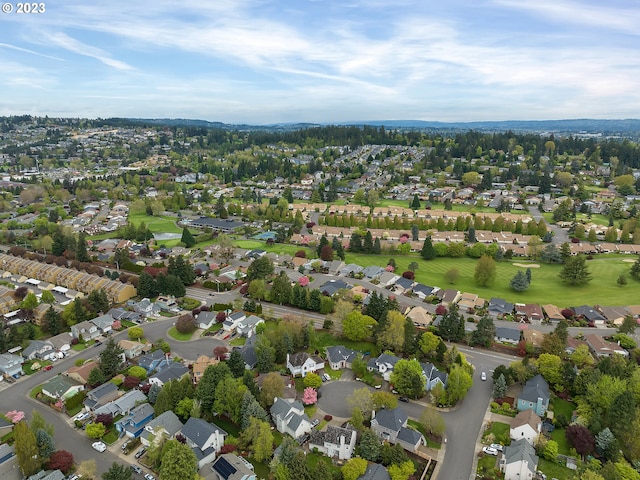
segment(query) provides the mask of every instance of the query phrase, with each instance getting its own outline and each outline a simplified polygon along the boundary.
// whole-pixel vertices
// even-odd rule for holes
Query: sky
[[[42,13],[18,14],[16,1],[2,4],[3,11],[13,6],[12,13],[0,13],[0,115],[24,114],[75,117],[193,118],[230,123],[262,124],[300,122],[331,123],[384,120],[482,121],[494,120],[533,120],[583,118],[640,118],[640,10],[636,0],[176,0],[48,0]]]

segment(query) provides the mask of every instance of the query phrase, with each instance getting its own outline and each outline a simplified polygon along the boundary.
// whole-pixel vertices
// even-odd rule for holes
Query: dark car
[[[404,396],[400,396],[398,399],[399,401],[404,402],[409,402],[409,399],[408,398]]]
[[[146,452],[147,449],[144,447],[142,448],[136,452],[135,457],[137,459],[141,458]]]

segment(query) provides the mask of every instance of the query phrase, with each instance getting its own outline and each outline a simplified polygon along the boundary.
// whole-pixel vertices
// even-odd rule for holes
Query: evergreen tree
[[[332,241],[332,248],[335,253],[340,259],[340,260],[344,260],[345,258],[345,252],[341,242],[338,238],[339,237],[334,237]]]
[[[133,480],[132,471],[130,468],[123,464],[113,462],[112,464],[106,472],[102,474],[102,480]]]
[[[357,232],[353,232],[350,239],[349,246],[349,251],[353,253],[358,253],[362,252],[363,248],[361,235]]]
[[[529,288],[529,283],[527,279],[526,275],[523,271],[519,270],[514,276],[511,280],[510,287],[514,290],[519,292],[525,290]]]
[[[464,320],[461,315],[459,315],[457,303],[450,305],[449,310],[443,317],[438,327],[438,335],[445,340],[450,341],[460,341],[464,336]],[[459,327],[462,326],[462,329]]]
[[[436,252],[433,246],[432,241],[430,236],[427,236],[427,237],[424,242],[423,245],[421,252],[421,256],[426,260],[431,260],[435,258],[436,256]]]
[[[635,280],[640,281],[640,256],[633,264],[630,271],[630,276]]]
[[[65,241],[64,237],[60,229],[58,229],[53,233],[52,254],[55,256],[63,256],[66,248]]]
[[[493,399],[502,399],[506,395],[507,389],[507,385],[506,380],[504,374],[500,374],[494,383],[493,390]]]
[[[271,295],[270,299],[272,303],[275,303],[280,305],[284,304],[288,304],[290,301],[292,288],[291,287],[291,283],[284,269],[273,281],[271,291]]]
[[[196,243],[196,241],[193,235],[186,226],[185,228],[184,226],[182,233],[181,239],[181,243],[187,248],[189,248],[193,247]]]
[[[39,454],[35,435],[23,419],[15,425],[13,430],[14,436],[14,448],[15,452],[21,472],[25,477],[29,477],[39,471],[42,463],[43,459],[39,458]]]
[[[113,378],[118,372],[122,364],[122,357],[124,350],[110,337],[106,344],[105,349],[100,354],[100,370],[107,379]]]
[[[573,257],[570,257],[566,260],[563,268],[559,275],[562,280],[569,285],[574,286],[580,286],[585,285],[590,281],[592,277],[586,265],[586,258],[582,255],[578,255]]]
[[[325,234],[324,236],[324,233],[321,237],[318,245],[316,251],[317,256],[320,258],[323,247],[328,246],[329,246],[329,242]]]
[[[381,243],[379,238],[377,237],[376,237],[373,244],[372,253],[375,254],[380,254],[381,252]]]
[[[43,460],[49,459],[55,450],[55,446],[53,438],[46,430],[42,429],[38,429],[36,433],[36,441],[39,454],[40,458]]]
[[[86,236],[84,233],[80,233],[77,239],[76,250],[76,260],[83,262],[89,262],[90,260],[89,256],[87,252],[87,245]]]
[[[410,204],[410,208],[413,210],[419,210],[421,207],[421,203],[418,195],[416,194],[414,194],[413,198]]]
[[[476,243],[477,241],[474,227],[470,227],[468,231],[468,242],[471,243]]]
[[[363,246],[363,250],[366,254],[373,253],[373,240],[371,232],[367,230],[364,237]]]
[[[479,345],[488,348],[492,345],[495,334],[495,326],[492,318],[486,315],[479,320],[476,330],[472,333],[471,338],[471,345]]]
[[[96,313],[104,313],[108,311],[110,306],[108,298],[106,292],[102,289],[92,291],[88,296],[87,300],[92,309]]]
[[[245,363],[241,353],[239,349],[234,349],[231,353],[227,362],[228,367],[235,378],[239,378],[243,376],[245,371]]]
[[[43,323],[43,329],[45,330],[53,336],[57,335],[65,330],[65,326],[60,313],[51,306],[47,311],[44,316]]]

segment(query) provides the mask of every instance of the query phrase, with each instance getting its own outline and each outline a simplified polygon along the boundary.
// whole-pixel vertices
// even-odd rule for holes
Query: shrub
[[[324,420],[328,422],[330,422],[333,418],[332,416],[327,414],[327,415],[324,416]]]
[[[136,387],[140,382],[140,378],[133,376],[130,375],[126,376],[123,382],[123,386],[126,390],[130,390]]]

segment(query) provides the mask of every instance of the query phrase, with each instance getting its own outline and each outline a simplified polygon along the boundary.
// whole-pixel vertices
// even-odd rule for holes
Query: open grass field
[[[566,435],[565,429],[557,428],[551,433],[551,439],[557,442],[558,446],[558,453],[562,455],[570,455],[570,446],[568,441]]]
[[[549,402],[551,403],[550,408],[554,413],[555,418],[562,413],[568,421],[571,421],[573,413],[577,406],[576,404],[560,398],[556,397]]]
[[[284,254],[288,254],[292,256],[299,250],[305,250],[307,253],[307,257],[315,256],[311,249],[296,245],[282,244],[277,244],[270,245],[265,242],[260,240],[242,239],[234,239],[232,242],[234,247],[246,249],[262,249],[269,253]]]
[[[136,226],[143,222],[144,222],[149,230],[154,233],[181,233],[182,229],[176,225],[176,218],[169,216],[151,216],[144,214],[133,214],[129,216],[129,222]]]
[[[528,264],[527,260],[517,259],[512,262],[504,261],[497,263],[496,277],[491,287],[480,287],[475,283],[474,274],[477,260],[469,258],[438,258],[431,261],[425,261],[418,254],[406,255],[372,255],[347,253],[345,263],[354,263],[364,266],[376,265],[384,267],[392,256],[396,260],[396,271],[400,274],[407,270],[410,262],[416,261],[419,265],[416,275],[416,280],[425,284],[442,288],[455,288],[463,292],[474,293],[487,300],[493,297],[500,297],[515,303],[535,303],[544,304],[551,303],[561,307],[575,306],[584,304],[593,305],[598,304],[608,306],[637,304],[639,300],[637,291],[640,283],[628,277],[628,285],[621,287],[615,282],[621,273],[628,273],[632,264],[622,261],[632,257],[618,255],[614,257],[598,258],[586,262],[593,279],[588,285],[581,287],[570,287],[563,284],[558,276],[562,269],[561,265],[540,264],[540,268],[532,268],[532,283],[528,290],[518,293],[510,288],[510,279],[523,267],[516,267],[511,263]],[[455,267],[459,272],[459,279],[452,285],[444,281],[444,274]]]
[[[539,458],[538,471],[545,473],[548,479],[555,478],[559,480],[565,480],[572,477],[574,473],[572,470],[566,467],[542,458]]]

